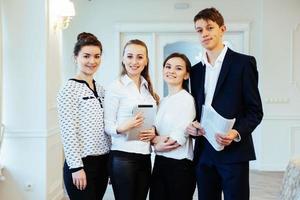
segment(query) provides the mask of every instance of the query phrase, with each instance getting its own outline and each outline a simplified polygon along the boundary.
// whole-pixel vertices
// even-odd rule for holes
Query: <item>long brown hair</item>
[[[125,44],[122,55],[124,56],[126,47],[133,44],[136,45],[138,45],[143,46],[146,50],[146,55],[147,63],[142,72],[141,71],[141,76],[146,80],[148,84],[148,88],[149,92],[155,100],[158,105],[159,101],[159,96],[154,92],[152,83],[150,78],[149,71],[149,64],[148,49],[146,45],[143,41],[136,39],[132,39],[134,40],[130,40]],[[128,73],[127,72],[124,64],[122,61],[122,67],[121,76],[122,76]]]
[[[191,68],[191,64],[189,60],[185,54],[177,53],[179,52],[175,52],[171,54],[164,60],[163,64],[163,68],[164,68],[168,60],[170,60],[172,58],[181,58],[185,63],[186,71],[189,75],[190,74]],[[183,80],[182,87],[184,89],[188,92],[189,92],[189,79],[185,80]]]

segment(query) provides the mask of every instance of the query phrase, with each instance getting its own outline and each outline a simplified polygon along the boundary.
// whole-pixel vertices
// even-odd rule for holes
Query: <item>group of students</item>
[[[206,8],[198,13],[194,19],[194,24],[201,43],[205,50],[202,61],[192,67],[190,61],[183,53],[173,53],[164,60],[162,68],[164,80],[168,87],[169,95],[161,99],[155,92],[150,79],[148,51],[146,44],[142,41],[137,39],[128,41],[123,49],[122,68],[120,77],[111,84],[106,90],[94,81],[94,76],[101,63],[101,56],[103,51],[101,42],[92,33],[80,33],[77,38],[73,53],[79,70],[76,76],[68,81],[60,91],[58,95],[58,110],[65,156],[65,162],[63,171],[65,186],[70,200],[98,200],[103,198],[107,185],[109,176],[113,189],[115,200],[146,200],[150,187],[149,200],[166,200],[170,199],[187,200],[192,198],[197,183],[199,200],[220,200],[223,192],[225,200],[249,200],[249,161],[255,159],[254,149],[251,134],[263,117],[262,107],[258,87],[258,75],[254,57],[240,54],[233,51],[223,44],[222,38],[226,29],[222,15],[214,8]],[[208,141],[203,137],[205,130],[200,123],[202,105],[212,106],[218,113],[227,118],[237,118],[233,127],[225,136],[216,132],[216,139],[219,144],[225,146],[224,151],[215,151]],[[140,104],[147,104],[158,108],[153,128],[141,131],[137,140],[128,140],[127,135],[132,130],[142,125],[144,121],[143,113],[132,114],[134,107]],[[151,167],[151,152],[153,148],[156,154],[152,170]],[[189,79],[191,83],[191,95],[189,91]],[[196,139],[193,152],[193,139]]]

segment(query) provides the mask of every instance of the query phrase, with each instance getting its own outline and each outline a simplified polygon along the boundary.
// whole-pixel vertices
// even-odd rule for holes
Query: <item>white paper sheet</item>
[[[220,151],[224,149],[224,146],[221,145],[217,143],[215,136],[216,133],[224,134],[225,135],[233,126],[235,121],[235,117],[234,119],[226,119],[216,112],[212,106],[207,106],[203,105],[202,107],[201,122],[200,122],[205,131],[205,135],[204,135],[206,138],[214,148],[215,150]]]

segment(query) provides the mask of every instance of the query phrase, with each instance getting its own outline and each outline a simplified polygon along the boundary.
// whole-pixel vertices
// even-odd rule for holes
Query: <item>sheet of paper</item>
[[[201,122],[200,122],[205,131],[205,135],[204,135],[206,138],[214,148],[215,150],[220,151],[224,149],[224,146],[218,144],[216,140],[215,135],[217,133],[224,134],[224,135],[233,127],[235,120],[236,119],[226,119],[216,112],[212,106],[207,106],[203,105],[202,108]]]
[[[156,113],[156,107],[155,107],[152,105],[139,105],[133,109],[133,116],[140,112],[143,114],[144,119],[144,123],[140,127],[130,130],[127,135],[127,140],[139,140],[139,137],[140,131],[151,129],[153,126]]]

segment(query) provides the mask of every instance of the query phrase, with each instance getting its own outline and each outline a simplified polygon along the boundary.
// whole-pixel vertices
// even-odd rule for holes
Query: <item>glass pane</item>
[[[203,49],[199,43],[187,42],[183,41],[179,41],[177,42],[168,44],[164,46],[164,56],[163,54],[164,59],[171,54],[175,52],[181,53],[186,55],[189,59],[192,65],[192,66],[199,62],[201,60],[202,56]],[[168,90],[167,85],[164,81],[163,86],[163,96],[167,96],[168,94]]]

